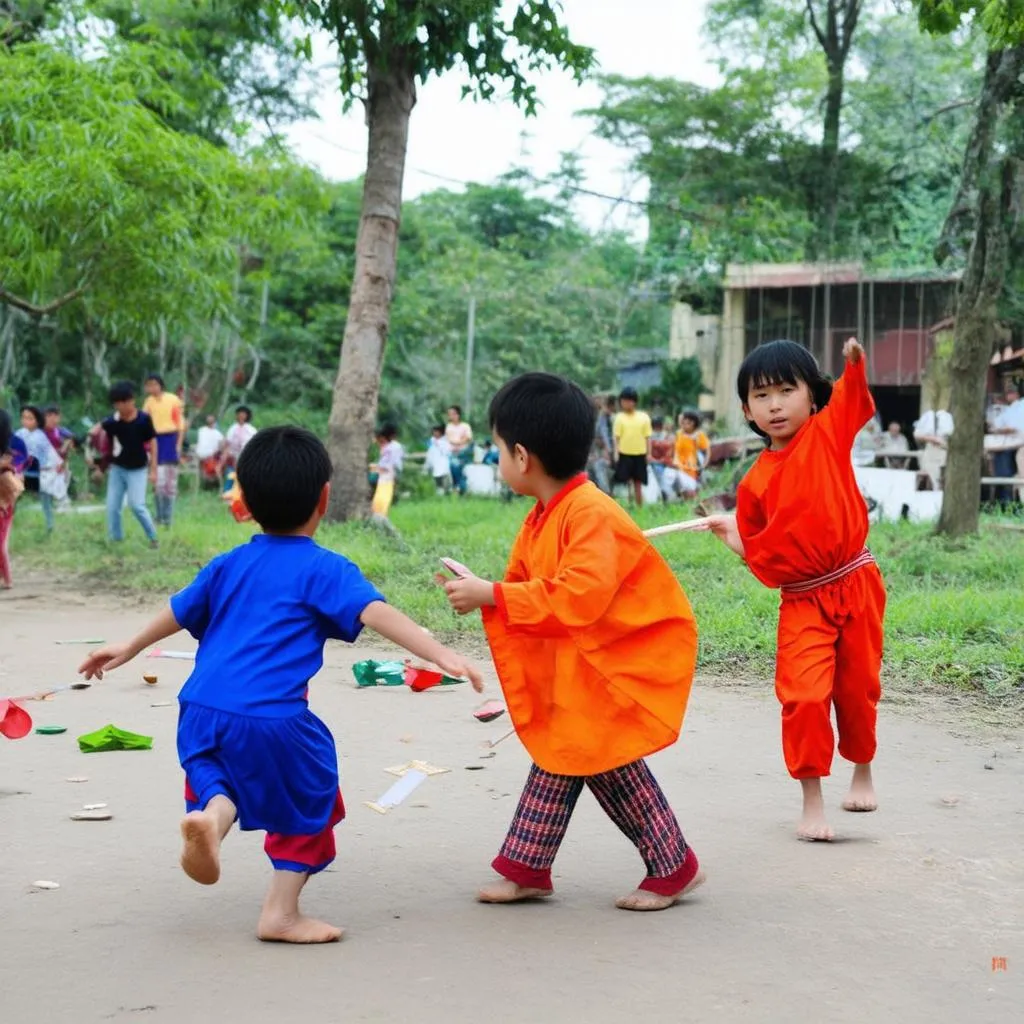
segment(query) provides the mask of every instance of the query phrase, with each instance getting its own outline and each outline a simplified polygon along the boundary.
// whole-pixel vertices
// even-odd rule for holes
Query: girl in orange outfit
[[[675,458],[679,469],[695,482],[699,481],[703,468],[707,461],[710,445],[707,435],[700,428],[700,417],[695,411],[687,410],[679,418],[679,430],[676,435],[675,444]]]
[[[876,751],[876,710],[880,695],[885,589],[880,572],[865,545],[868,531],[867,510],[854,476],[851,452],[856,434],[875,411],[868,387],[862,347],[852,338],[844,345],[845,371],[833,387],[808,350],[793,342],[779,341],[759,346],[746,359],[739,370],[738,389],[746,418],[769,444],[738,487],[736,514],[710,516],[706,526],[745,560],[753,573],[766,586],[782,589],[775,689],[782,706],[782,737],[786,767],[803,788],[803,814],[797,832],[805,840],[829,840],[834,836],[825,815],[820,778],[830,775],[834,744],[830,713],[835,706],[840,755],[854,763],[853,780],[842,808],[849,811],[874,811],[877,806],[870,767]]]
[[[586,394],[563,377],[529,372],[511,381],[495,396],[489,413],[503,478],[514,491],[537,499],[513,546],[504,582],[495,583],[467,575],[445,584],[450,603],[462,615],[481,607],[489,643],[515,729],[534,762],[509,832],[493,866],[501,878],[480,890],[480,901],[503,904],[552,895],[551,868],[582,789],[589,788],[613,822],[639,850],[647,872],[637,889],[616,902],[622,910],[653,911],[670,907],[704,880],[696,855],[686,842],[673,812],[643,758],[673,743],[679,734],[694,674],[697,634],[691,608],[672,571],[622,508],[586,480],[585,469],[593,438],[594,413]]]

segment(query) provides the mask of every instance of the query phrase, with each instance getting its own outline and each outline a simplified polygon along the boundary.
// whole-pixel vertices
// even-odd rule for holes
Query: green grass
[[[890,589],[886,628],[886,683],[912,689],[954,689],[1024,702],[1024,534],[987,525],[980,537],[956,545],[942,541],[921,525],[901,524],[874,527],[870,542]],[[432,499],[399,501],[391,516],[402,537],[398,540],[362,523],[325,526],[317,539],[356,561],[394,604],[437,633],[454,640],[480,640],[478,618],[456,619],[432,581],[442,555],[453,556],[486,577],[500,577],[511,541],[530,505],[521,499],[508,505],[485,499],[447,500]],[[156,597],[181,588],[210,557],[247,539],[253,527],[235,524],[214,494],[199,494],[179,499],[177,522],[157,553],[149,550],[135,521],[126,515],[126,542],[116,549],[105,543],[104,514],[59,515],[54,536],[45,538],[40,511],[30,499],[20,503],[11,539],[16,573],[30,568],[66,580],[70,588]],[[778,595],[759,585],[736,558],[707,535],[678,535],[656,541],[693,602],[700,629],[702,671],[724,677],[771,679],[773,668]],[[645,508],[639,518],[643,527],[687,517],[687,508]]]

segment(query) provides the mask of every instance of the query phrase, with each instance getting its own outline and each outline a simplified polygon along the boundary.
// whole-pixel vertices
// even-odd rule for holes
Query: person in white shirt
[[[954,430],[954,422],[950,413],[944,409],[936,410],[929,409],[914,423],[913,432],[915,441],[922,446],[919,471],[929,480],[931,490],[942,490],[943,472],[948,456],[948,442]]]
[[[219,455],[226,438],[217,426],[217,421],[215,415],[208,415],[205,424],[199,428],[195,452],[196,456],[199,460],[205,460]]]
[[[1012,383],[1007,385],[1004,393],[1005,403],[1001,408],[997,406],[992,417],[991,432],[1001,436],[1000,440],[1006,443],[1006,447],[993,452],[993,466],[994,476],[1008,478],[1019,477],[1024,469],[1021,458],[1024,453],[1024,406],[1018,386]],[[1004,507],[1013,500],[1014,486],[1000,486],[997,491],[997,498]]]
[[[892,422],[883,436],[878,451],[886,468],[905,469],[908,460],[898,456],[909,451],[909,443],[898,422]]]
[[[427,471],[433,480],[439,496],[450,494],[451,486],[450,464],[451,448],[445,436],[445,427],[439,424],[432,428],[432,436],[426,454],[425,464]]]
[[[236,410],[236,422],[228,430],[225,441],[221,464],[222,471],[229,466],[235,466],[243,449],[258,431],[252,423],[252,412],[247,406],[239,406]]]

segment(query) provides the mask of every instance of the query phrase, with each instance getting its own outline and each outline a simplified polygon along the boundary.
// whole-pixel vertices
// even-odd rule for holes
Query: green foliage
[[[642,397],[644,405],[664,412],[674,418],[686,408],[696,407],[699,396],[703,390],[701,370],[699,360],[693,357],[676,360],[664,360],[661,365],[662,377],[658,386],[647,391]]]
[[[1017,45],[1024,42],[1024,2],[1020,0],[913,0],[923,30],[939,34],[951,34],[964,24],[973,21],[981,27],[991,41],[993,48]]]

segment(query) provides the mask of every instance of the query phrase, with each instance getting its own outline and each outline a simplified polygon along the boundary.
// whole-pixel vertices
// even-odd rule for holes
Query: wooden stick
[[[492,749],[502,742],[516,733],[516,731],[514,727],[496,740],[491,741],[487,741],[486,745],[488,749]]]
[[[707,529],[707,522],[705,518],[698,518],[689,520],[652,528],[644,531],[646,537],[656,537],[677,532],[695,531],[705,529]]]

